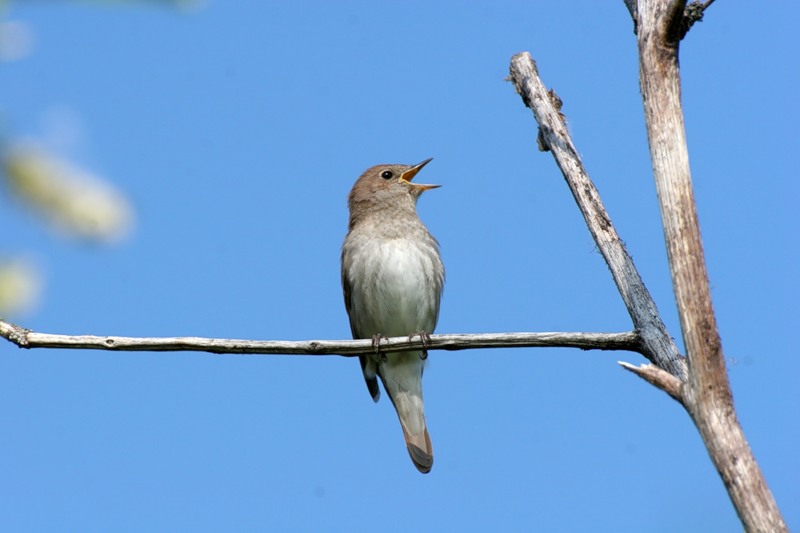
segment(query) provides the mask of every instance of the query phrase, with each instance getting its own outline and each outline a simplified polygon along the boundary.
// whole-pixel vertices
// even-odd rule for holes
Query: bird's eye
[[[388,170],[386,170],[381,173],[381,178],[386,179],[391,179],[393,176],[394,175],[392,171]]]

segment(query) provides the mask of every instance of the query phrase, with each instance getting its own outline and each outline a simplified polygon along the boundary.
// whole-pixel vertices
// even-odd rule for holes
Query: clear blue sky
[[[512,54],[530,50],[546,83],[560,94],[578,149],[673,336],[682,345],[667,267],[639,97],[635,40],[624,2],[209,2],[201,9],[183,11],[147,3],[108,7],[95,3],[12,3],[3,18],[26,23],[36,36],[30,57],[1,65],[0,96],[6,137],[34,136],[59,155],[106,177],[130,199],[137,223],[127,240],[110,248],[57,238],[2,192],[2,254],[35,257],[47,279],[39,310],[19,320],[34,330],[56,333],[287,339],[336,339],[350,336],[339,282],[339,252],[347,223],[346,194],[362,170],[376,163],[415,163],[434,156],[419,179],[444,185],[420,199],[419,214],[440,241],[448,275],[438,332],[569,331],[626,331],[631,322],[552,157],[536,150],[536,123],[505,78]],[[206,354],[22,350],[0,343],[0,526],[7,531],[690,531],[737,531],[739,522],[693,425],[678,403],[620,368],[615,361],[643,362],[637,354],[538,349],[432,352],[424,381],[427,416],[436,458],[431,475],[420,475],[409,461],[390,402],[371,403],[355,360],[337,357],[217,356]],[[692,169],[714,299],[740,421],[791,528],[800,530],[800,361],[795,337],[798,331],[798,83],[796,27],[800,5],[783,0],[755,12],[751,2],[717,2],[681,45],[683,91]],[[67,140],[52,129],[64,119],[72,126]]]

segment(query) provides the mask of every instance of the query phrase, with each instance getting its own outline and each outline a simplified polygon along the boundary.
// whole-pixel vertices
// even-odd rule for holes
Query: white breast
[[[376,334],[387,336],[399,336],[422,332],[432,333],[437,321],[443,281],[443,271],[434,240],[428,234],[426,239],[415,239],[361,240],[359,235],[351,235],[352,239],[345,243],[344,252],[351,266],[346,274],[351,291],[351,315],[359,337],[369,337]]]

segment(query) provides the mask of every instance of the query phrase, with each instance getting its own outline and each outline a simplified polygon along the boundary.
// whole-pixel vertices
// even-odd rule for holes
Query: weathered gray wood
[[[689,378],[682,390],[683,403],[696,425],[746,530],[752,532],[769,532],[788,531],[737,420],[712,303],[692,185],[682,109],[678,54],[680,41],[691,24],[711,2],[695,3],[692,20],[686,21],[686,1],[666,0],[640,0],[632,11],[638,38],[640,79],[648,136],[672,279],[689,366]]]
[[[515,55],[511,63],[511,78],[526,105],[531,108],[538,123],[540,149],[551,151],[610,270],[643,343],[644,355],[657,366],[620,364],[669,394],[686,408],[696,425],[747,531],[786,531],[786,526],[749,447],[736,417],[712,305],[691,181],[680,97],[680,82],[678,68],[678,45],[685,32],[711,2],[695,5],[687,22],[685,2],[670,0],[624,0],[634,19],[640,54],[640,78],[652,158],[674,288],[688,357],[688,372],[660,318],[652,300],[612,225],[595,188],[587,175],[565,126],[558,97],[545,89],[529,53]]]
[[[540,78],[534,62],[529,53],[524,52],[514,56],[511,61],[510,78],[526,105],[532,110],[539,127],[539,141],[542,148],[551,152],[569,187],[583,215],[590,232],[608,265],[615,282],[643,344],[643,355],[656,365],[682,380],[686,380],[686,366],[661,319],[655,304],[644,284],[630,256],[615,229],[595,187],[586,172],[560,113],[560,103],[554,95],[548,92]]]
[[[353,356],[373,353],[374,348],[371,340],[262,341],[192,337],[153,338],[83,335],[60,335],[34,332],[4,321],[0,320],[0,335],[22,348],[91,349],[121,351],[195,351],[219,354],[241,354],[330,355]],[[418,338],[398,337],[381,339],[379,347],[381,352],[403,351],[412,348],[420,349],[459,350],[485,348],[544,347],[567,347],[583,349],[641,351],[641,343],[637,332],[610,333],[559,332],[523,333],[461,334],[430,335],[430,340],[424,343]]]

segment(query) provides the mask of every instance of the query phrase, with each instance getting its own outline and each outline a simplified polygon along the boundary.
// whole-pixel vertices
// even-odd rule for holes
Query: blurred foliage
[[[41,148],[31,144],[21,144],[5,149],[1,156],[3,173],[10,188],[17,198],[33,209],[55,229],[66,235],[104,242],[114,242],[125,236],[130,228],[132,220],[132,210],[127,200],[109,182],[70,163],[57,159]]]
[[[38,304],[41,290],[41,277],[37,265],[32,260],[19,258],[5,259],[0,258],[0,312],[21,315],[33,312]]]
[[[44,143],[18,140],[15,134],[5,128],[0,134],[0,186],[4,186],[10,194],[1,197],[0,201],[16,201],[23,205],[58,236],[108,245],[118,243],[132,230],[134,214],[129,201],[109,180],[66,159],[55,155]],[[40,268],[33,259],[14,256],[11,252],[0,249],[0,316],[25,314],[35,309],[44,283]],[[0,0],[0,69],[5,62],[22,60],[33,52],[35,47],[35,33],[28,23],[17,20],[4,20],[10,6],[29,4],[48,5],[40,2]],[[161,5],[169,8],[192,9],[203,7],[203,0],[83,0],[70,3],[104,6],[118,5],[143,6]],[[46,251],[38,251],[40,255],[46,256]]]

